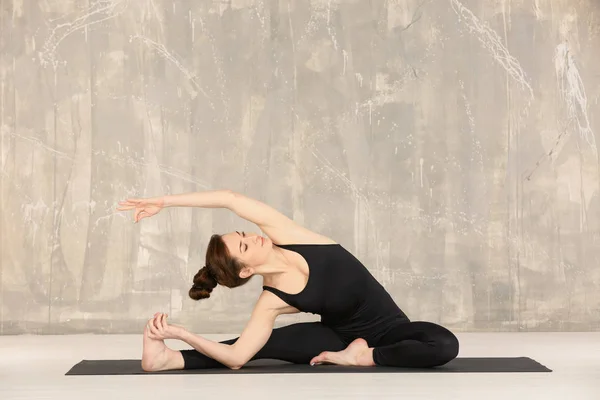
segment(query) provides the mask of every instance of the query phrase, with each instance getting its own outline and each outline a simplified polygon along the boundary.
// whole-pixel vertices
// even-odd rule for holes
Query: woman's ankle
[[[168,353],[166,366],[170,370],[177,370],[184,369],[185,365],[184,359],[181,352],[177,350],[173,350],[167,347],[166,352]]]
[[[183,369],[185,365],[183,357],[180,351],[173,350],[165,346],[163,349],[151,354],[144,354],[142,358],[142,369],[148,372],[154,372],[168,370]]]
[[[363,366],[374,366],[376,365],[373,358],[373,354],[374,348],[368,348],[364,350],[357,356],[357,359],[358,365]]]

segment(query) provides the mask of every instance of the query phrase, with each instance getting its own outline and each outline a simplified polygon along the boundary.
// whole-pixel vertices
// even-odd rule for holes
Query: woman
[[[354,256],[333,240],[304,228],[270,206],[230,190],[217,190],[144,199],[130,199],[119,203],[121,211],[134,210],[135,223],[156,214],[163,208],[177,206],[213,208],[227,208],[239,216],[258,225],[267,237],[239,231],[211,237],[206,254],[206,265],[195,274],[189,296],[195,300],[208,298],[217,284],[232,288],[246,284],[252,276],[261,275],[264,285],[247,325],[238,338],[218,343],[188,332],[183,327],[167,324],[167,314],[156,313],[144,329],[142,368],[147,371],[224,367],[238,369],[251,360],[266,358],[296,363],[353,365],[360,366],[433,367],[445,364],[457,356],[459,349],[458,339],[445,328],[429,322],[411,322],[386,291]],[[274,329],[274,322],[279,315],[308,312],[322,316],[320,322],[300,323]],[[178,351],[167,348],[163,339],[179,339],[189,344],[194,349]]]

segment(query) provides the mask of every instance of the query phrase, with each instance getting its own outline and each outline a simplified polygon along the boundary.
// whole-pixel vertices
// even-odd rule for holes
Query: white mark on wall
[[[419,162],[420,170],[419,168],[420,182],[420,186],[422,189],[424,185],[423,180],[423,169],[424,159],[422,158],[420,158]]]
[[[13,22],[16,18],[20,18],[23,14],[23,0],[13,0],[12,3],[12,7],[13,7],[12,12],[12,16]]]
[[[111,212],[110,214],[97,218],[95,222],[94,221],[94,226],[97,228],[100,223],[104,221],[109,220],[117,213],[115,212]],[[126,218],[121,214],[117,214],[123,218]],[[58,235],[58,231],[54,233]]]
[[[328,1],[327,10],[327,29],[332,41],[335,50],[338,50],[337,40],[335,36],[335,34],[331,25],[331,0]]]
[[[584,85],[576,64],[570,51],[567,43],[561,43],[555,48],[554,60],[558,87],[561,97],[566,104],[569,118],[577,124],[577,129],[581,137],[586,140],[595,155],[597,156],[597,151],[594,134],[590,124],[587,108],[587,97]]]
[[[363,83],[363,78],[361,74],[359,73],[355,73],[355,76],[358,82],[360,88],[361,87],[362,89]]]
[[[223,63],[218,56],[218,51],[222,49],[222,44],[218,43],[217,42],[211,30],[207,28],[202,18],[198,16],[201,26],[202,32],[210,43],[212,56],[216,69],[216,79],[214,79],[220,86],[221,93],[220,93],[223,104],[222,110],[224,119],[228,121],[230,109],[227,103],[226,84],[226,76],[224,70]],[[211,100],[211,108],[215,110]]]
[[[117,164],[131,166],[144,167],[153,166],[157,168],[161,173],[180,179],[185,182],[192,183],[202,188],[208,188],[211,186],[205,181],[201,180],[190,174],[176,168],[167,165],[137,161],[130,157],[124,157],[116,155],[110,155],[103,151],[92,150],[92,154],[108,160]],[[7,133],[7,136],[11,136],[17,139],[31,143],[35,147],[42,149],[50,153],[56,157],[73,161],[74,157],[68,153],[60,151],[42,142],[40,139],[19,135],[15,133]]]
[[[112,162],[122,165],[142,167],[155,167],[163,174],[174,177],[186,182],[195,184],[201,188],[207,189],[212,186],[208,182],[201,180],[195,176],[174,167],[162,164],[134,160],[132,157],[123,157],[116,155],[110,155],[103,151],[94,150],[92,153],[97,156],[105,158]]]
[[[399,78],[395,81],[388,84],[389,77],[387,74],[379,73],[376,75],[375,80],[376,91],[374,95],[367,100],[359,104],[359,109],[363,109],[367,107],[371,104],[375,105],[376,107],[395,102],[403,101],[404,91],[405,85],[410,82],[418,79],[415,68],[410,65],[403,69]],[[426,56],[417,62],[420,64],[428,57]],[[362,75],[361,77],[361,87],[362,85]]]
[[[8,137],[10,131],[10,127],[3,123],[0,127],[0,171],[4,171],[6,167],[7,158],[9,150],[8,140],[4,140]],[[5,122],[5,115],[4,105],[5,101],[2,101],[0,107],[0,121]],[[0,86],[0,99],[4,99],[4,91],[5,87],[4,85],[4,81],[1,77]],[[0,184],[0,191],[4,190]]]
[[[252,145],[255,140],[255,137],[258,132],[257,125],[265,108],[266,102],[265,98],[260,96],[251,96],[245,104],[245,110],[243,110],[239,132],[239,136],[241,140],[243,157],[243,164],[246,165],[246,155],[251,151]]]
[[[149,4],[151,5],[155,15],[158,22],[158,25],[160,29],[162,35],[164,36],[164,28],[161,16],[158,9],[155,4],[154,1],[155,0],[149,0]]]
[[[30,229],[31,235],[31,243],[35,243],[38,231],[40,231],[40,226],[37,222],[44,219],[45,215],[49,213],[53,206],[54,205],[48,205],[39,197],[35,203],[32,202],[21,205],[22,219]]]
[[[178,68],[192,85],[194,89],[202,93],[208,101],[211,109],[215,110],[215,107],[210,97],[202,87],[196,76],[191,73],[179,60],[179,59],[162,44],[158,43],[151,39],[138,35],[132,35],[129,41],[140,40],[150,48],[156,51],[160,55],[168,61],[169,61],[177,68]],[[195,97],[196,93],[195,92],[191,94]]]
[[[253,7],[253,9],[261,25],[263,32],[266,30],[266,25],[265,18],[264,13],[265,15],[265,8],[264,1],[259,2],[259,3],[261,7],[262,6],[263,13],[260,12],[259,7]]]
[[[292,11],[290,3],[288,1],[288,23],[290,34],[290,39],[292,51],[293,72],[293,76],[294,90],[297,91],[297,72],[296,51],[294,33],[292,21]]]
[[[537,20],[542,20],[544,16],[544,15],[540,7],[540,0],[534,0],[532,6]]]
[[[188,18],[191,30],[191,38],[193,44],[195,41],[195,20],[192,16],[192,12],[190,9],[188,13]]]
[[[464,102],[465,108],[465,112],[467,116],[469,124],[470,132],[473,135],[475,132],[475,125],[474,120],[471,109],[470,104],[467,98],[465,92],[464,83],[461,78],[459,81],[459,86],[461,90],[461,96]]]
[[[20,135],[13,132],[9,132],[8,136],[28,142],[32,144],[36,147],[40,148],[47,151],[52,154],[58,157],[70,160],[74,160],[74,157],[64,152],[58,150],[46,144],[37,138]]]
[[[304,38],[306,33],[307,34],[313,33],[319,29],[317,21],[321,21],[325,20],[325,25],[331,41],[335,50],[338,50],[338,45],[334,29],[331,24],[331,11],[332,9],[331,0],[327,0],[326,4],[321,1],[312,0],[310,5],[311,11],[310,19],[306,25],[305,33],[300,36],[300,41]]]
[[[56,51],[61,42],[72,34],[83,29],[87,39],[87,30],[89,26],[98,24],[114,18],[122,14],[126,9],[128,5],[128,0],[111,0],[109,1],[99,1],[91,2],[91,6],[84,15],[76,18],[69,22],[58,23],[57,25],[50,29],[50,35],[46,40],[39,55],[40,62],[44,66],[50,64],[55,67],[59,64],[56,55]],[[57,21],[64,18],[60,18],[54,21]]]
[[[475,162],[475,156],[477,156],[477,162],[482,173],[484,170],[483,153],[481,143],[475,134],[475,121],[472,112],[470,103],[466,95],[465,91],[464,82],[461,80],[459,80],[460,93],[464,103],[465,108],[465,112],[468,120],[469,125],[469,129],[472,140],[472,147],[474,151],[471,154],[471,162]],[[485,179],[482,183],[485,191],[486,189],[486,184]]]
[[[507,72],[521,87],[528,92],[530,99],[534,98],[533,90],[528,81],[528,79],[518,60],[510,54],[508,50],[504,45],[499,35],[485,22],[480,21],[477,17],[458,0],[450,0],[453,9],[459,17],[459,22],[463,22],[468,27],[469,31],[475,33],[477,38],[482,45],[489,53]]]

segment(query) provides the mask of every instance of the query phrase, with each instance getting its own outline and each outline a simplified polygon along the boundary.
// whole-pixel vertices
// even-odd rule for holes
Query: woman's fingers
[[[136,205],[131,203],[125,202],[118,202],[119,206],[117,209],[121,211],[125,211],[130,210],[136,208]]]
[[[158,313],[160,314],[154,319],[155,326],[159,332],[162,328],[161,322],[161,318],[163,314],[162,313]]]
[[[143,210],[140,214],[138,220],[138,222],[142,219],[149,217],[151,215],[145,210]]]
[[[116,210],[122,211],[126,211],[145,206],[142,200],[136,199],[128,199],[128,200],[118,202],[119,206]]]
[[[126,211],[135,210],[133,218],[136,223],[142,219],[147,218],[156,214],[161,209],[162,205],[152,199],[126,199],[128,200],[119,202],[119,207],[117,207],[117,211]]]
[[[141,218],[141,215],[145,212],[144,209],[136,209],[135,213],[134,214],[134,221],[138,223]]]
[[[154,323],[156,327],[157,331],[161,332],[162,330],[162,325],[161,320],[162,314],[160,314],[154,319]]]
[[[163,313],[158,312],[148,321],[147,326],[148,338],[160,340],[165,339],[164,334],[168,326],[166,319],[167,319],[168,315]]]
[[[153,318],[149,320],[147,325],[149,332],[149,336],[156,336],[157,332],[157,330],[155,326],[154,325],[154,318]]]
[[[150,339],[157,340],[161,340],[162,338],[154,334],[149,331],[148,332],[147,334]]]
[[[152,333],[151,326],[151,320],[149,320],[146,325],[145,331],[148,337],[152,339],[156,339],[155,335]]]
[[[163,323],[163,319],[165,315],[164,313],[157,313],[154,318],[154,324],[157,329],[162,329]]]
[[[142,203],[142,201],[140,200],[127,200],[123,201],[120,201],[119,204],[123,206],[135,206]]]

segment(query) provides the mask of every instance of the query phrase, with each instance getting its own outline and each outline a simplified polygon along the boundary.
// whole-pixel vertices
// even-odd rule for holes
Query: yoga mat
[[[296,373],[409,373],[413,372],[426,373],[488,373],[511,372],[551,372],[553,371],[528,357],[517,357],[513,358],[457,358],[442,366],[433,368],[422,368],[370,367],[353,367],[333,365],[322,365],[312,366],[305,364],[294,364],[276,360],[256,360],[248,363],[240,369],[234,370],[227,368],[198,369],[190,370],[178,370],[154,372],[147,372],[142,369],[140,360],[83,360],[71,368],[65,375],[126,375],[149,374],[273,374]]]

